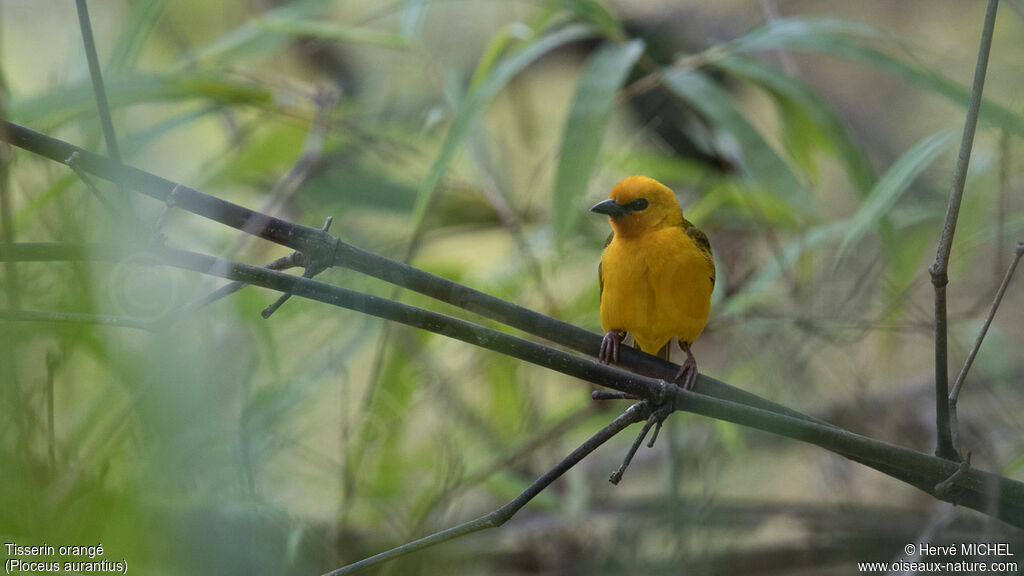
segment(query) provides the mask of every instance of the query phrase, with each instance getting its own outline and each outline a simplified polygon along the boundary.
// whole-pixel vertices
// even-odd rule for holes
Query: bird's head
[[[592,212],[607,215],[616,235],[622,237],[637,236],[647,231],[669,226],[678,226],[683,222],[682,211],[672,190],[655,180],[645,176],[632,176],[624,179],[615,185],[610,192],[609,199],[598,203],[591,208]]]

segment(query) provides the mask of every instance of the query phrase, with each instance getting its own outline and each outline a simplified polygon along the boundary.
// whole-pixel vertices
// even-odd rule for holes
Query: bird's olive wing
[[[691,225],[685,228],[686,234],[691,238],[707,260],[710,266],[710,279],[713,286],[715,282],[715,268],[710,243],[705,233]]]

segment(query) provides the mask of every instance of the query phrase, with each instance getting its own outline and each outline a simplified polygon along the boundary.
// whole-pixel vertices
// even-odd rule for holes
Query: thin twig
[[[508,503],[494,511],[478,518],[438,532],[326,573],[324,576],[339,576],[355,573],[371,566],[456,538],[487,529],[501,526],[511,518],[524,506],[563,474],[604,443],[629,426],[646,418],[650,411],[646,402],[641,402],[633,405],[622,414],[582,444]]]
[[[948,283],[948,263],[966,180],[980,108],[998,4],[998,0],[989,0],[985,18],[961,143],[945,219],[935,259],[929,270],[935,291],[935,370],[937,443],[936,454],[941,457],[959,461],[960,457],[952,439],[952,428],[949,409],[946,287]]]
[[[1013,276],[1019,262],[1024,253],[1024,242],[1017,242],[1014,257],[1005,275],[993,301],[985,321],[956,380],[949,397],[949,401],[956,402],[967,374],[970,369],[1005,294],[1007,287]]]
[[[1024,243],[1018,242],[1015,249],[1015,254],[994,298],[985,321],[959,373],[948,398],[952,437],[955,448],[960,451],[957,407],[959,395],[966,378],[968,372],[972,366],[989,328],[1000,305],[1010,281],[1024,252]]]
[[[244,288],[249,285],[242,282],[229,282],[206,295],[184,305],[167,313],[164,320],[159,320],[154,324],[180,323],[183,319],[209,305]],[[271,270],[284,270],[298,266],[304,266],[305,259],[301,252],[292,252],[263,266]]]
[[[646,436],[656,421],[652,418],[648,418],[644,425],[632,444],[619,468],[612,473],[609,478],[610,483],[614,485],[618,485],[622,478],[625,471],[630,464],[635,454]]]

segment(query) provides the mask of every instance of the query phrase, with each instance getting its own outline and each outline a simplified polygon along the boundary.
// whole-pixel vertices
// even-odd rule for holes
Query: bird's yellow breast
[[[703,330],[709,315],[714,273],[714,266],[709,253],[702,251],[693,238],[679,225],[649,231],[634,237],[614,237],[603,253],[601,264],[601,320],[604,330],[624,330],[633,334],[638,346],[647,353],[655,354],[675,336],[682,342],[692,343]]]

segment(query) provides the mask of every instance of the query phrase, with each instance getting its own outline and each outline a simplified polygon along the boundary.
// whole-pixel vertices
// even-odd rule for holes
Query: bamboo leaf
[[[664,73],[663,78],[666,86],[706,118],[718,133],[718,139],[727,138],[733,140],[734,150],[723,144],[722,151],[730,154],[741,168],[745,178],[769,190],[783,198],[795,215],[804,220],[814,214],[813,202],[810,194],[793,173],[786,163],[736,107],[728,94],[702,73],[685,69],[674,69]]]
[[[884,35],[869,25],[837,19],[795,18],[775,21],[730,43],[730,48],[743,52],[754,52],[783,49],[793,51],[820,53],[851,61],[861,62],[887,72],[966,107],[969,97],[969,88],[951,80],[937,71],[916,65],[864,44],[868,41],[886,39]],[[980,119],[990,125],[1010,131],[1018,135],[1024,135],[1024,117],[990,100],[983,100]]]
[[[953,141],[955,134],[949,130],[943,130],[924,139],[904,153],[879,180],[858,211],[848,222],[848,228],[839,249],[837,258],[841,258],[851,246],[861,239],[870,227],[880,220],[883,215],[890,210],[918,175],[934,161]]]
[[[237,82],[218,76],[207,74],[186,73],[166,76],[140,75],[116,76],[105,80],[110,107],[115,108],[145,102],[156,102],[201,99],[223,104],[242,105],[264,105],[273,102],[273,94],[267,89]],[[86,114],[95,114],[91,85],[87,79],[69,86],[61,86],[40,96],[26,100],[12,99],[8,108],[11,118],[21,123],[48,126],[57,126]]]
[[[108,72],[118,72],[133,68],[147,40],[155,28],[167,5],[167,0],[150,0],[136,3],[131,12],[126,23],[122,28],[123,32],[118,39],[110,58],[108,65]]]
[[[849,132],[822,96],[801,82],[757,60],[738,54],[733,54],[713,62],[713,66],[753,83],[770,94],[776,101],[783,116],[783,127],[788,130],[796,125],[815,134],[815,140],[825,145],[844,165],[856,188],[865,197],[875,185],[876,176],[863,150],[852,138]]]
[[[556,238],[559,245],[563,243],[578,221],[581,211],[578,203],[586,193],[616,93],[643,51],[643,41],[635,40],[623,44],[610,43],[603,45],[590,57],[585,65],[564,130],[553,198],[554,208],[553,215]]]
[[[405,0],[401,18],[401,31],[402,35],[408,42],[412,42],[416,41],[420,38],[426,14],[426,0]]]
[[[729,43],[731,47],[742,52],[751,52],[776,50],[820,52],[838,55],[855,45],[849,43],[850,39],[868,40],[884,38],[883,33],[869,24],[834,18],[815,18],[791,18],[775,20]]]
[[[347,26],[328,21],[318,20],[302,20],[274,17],[260,18],[254,21],[254,26],[263,30],[293,36],[307,36],[322,39],[380,46],[392,48],[405,48],[409,46],[407,38],[400,34],[366,28]]]
[[[460,109],[444,140],[427,176],[418,190],[416,202],[413,211],[413,222],[420,223],[433,197],[436,186],[447,169],[465,138],[472,123],[484,105],[506,85],[509,80],[539,58],[560,46],[591,36],[595,32],[587,25],[570,25],[544,35],[518,52],[509,56],[496,65],[490,74],[481,78],[479,83],[463,101]]]
[[[568,11],[584,22],[589,24],[599,31],[601,36],[614,40],[621,40],[623,35],[620,21],[616,15],[600,2],[596,0],[561,0],[560,4]]]
[[[280,45],[287,37],[260,26],[260,22],[269,18],[286,19],[297,19],[309,17],[326,0],[296,0],[263,13],[210,43],[186,54],[174,69],[179,72],[192,67],[199,63],[221,59],[236,59],[243,56],[261,52]]]

